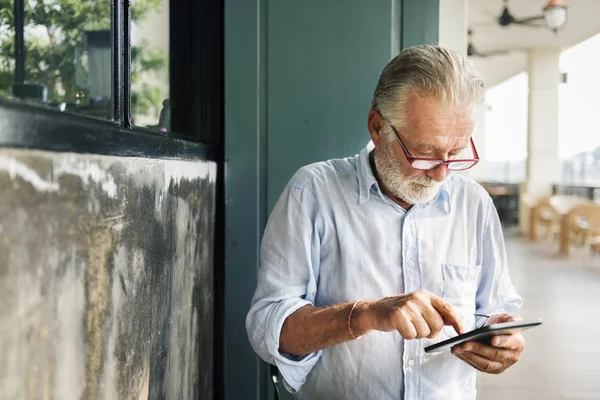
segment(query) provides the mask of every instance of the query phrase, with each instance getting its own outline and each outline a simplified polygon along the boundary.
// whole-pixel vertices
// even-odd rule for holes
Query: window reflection
[[[132,24],[131,29],[131,103],[133,123],[138,126],[148,127],[167,132],[170,126],[169,73],[168,57],[169,49],[169,2],[165,0],[131,0],[131,7]]]
[[[108,119],[112,118],[111,22],[111,2],[104,0],[73,1],[69,0],[0,0],[0,96],[38,104],[64,111]]]

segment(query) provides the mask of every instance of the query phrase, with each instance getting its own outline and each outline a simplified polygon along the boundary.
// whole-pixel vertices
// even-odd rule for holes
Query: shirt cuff
[[[281,300],[269,313],[267,334],[266,341],[267,350],[273,357],[275,364],[278,368],[284,380],[284,385],[288,391],[293,393],[299,390],[306,380],[306,378],[313,367],[321,357],[322,351],[311,353],[300,357],[287,355],[283,354],[279,352],[280,333],[286,318],[300,308],[313,303],[306,300],[298,298]]]

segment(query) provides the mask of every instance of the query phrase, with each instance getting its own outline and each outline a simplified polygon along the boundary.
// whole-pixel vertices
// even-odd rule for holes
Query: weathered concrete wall
[[[212,162],[157,160],[2,149],[0,153],[0,399],[183,399],[212,398],[213,258],[214,192],[216,167]]]

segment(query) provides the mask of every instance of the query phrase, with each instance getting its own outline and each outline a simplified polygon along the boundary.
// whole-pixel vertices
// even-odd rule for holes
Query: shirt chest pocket
[[[453,264],[442,264],[443,290],[443,298],[460,314],[467,329],[474,325],[475,319],[474,315],[476,308],[476,296],[481,270],[479,266],[466,267]]]

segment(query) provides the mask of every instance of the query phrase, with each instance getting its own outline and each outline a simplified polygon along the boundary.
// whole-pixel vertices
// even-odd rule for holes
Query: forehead
[[[463,147],[467,145],[473,130],[475,122],[474,111],[472,107],[466,108],[448,104],[443,104],[433,98],[411,96],[405,105],[407,118],[405,126],[409,140],[414,143],[442,147],[454,146]]]

